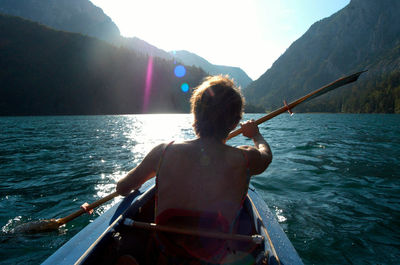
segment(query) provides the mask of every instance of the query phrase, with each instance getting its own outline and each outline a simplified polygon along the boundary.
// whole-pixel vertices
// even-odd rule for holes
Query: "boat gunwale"
[[[123,218],[128,210],[132,207],[139,209],[142,200],[145,204],[145,199],[151,192],[155,193],[154,182],[154,178],[144,183],[139,190],[139,194],[134,197],[131,202],[125,203],[124,208],[117,217],[114,215],[115,219],[110,217],[109,211],[118,212],[113,210],[126,202],[127,197],[119,202],[102,215],[96,218],[94,222],[85,227],[77,234],[73,237],[41,264],[47,265],[50,264],[83,264],[98,244]],[[303,263],[289,239],[278,222],[275,215],[271,211],[252,185],[250,183],[248,194],[249,207],[252,207],[253,222],[258,233],[265,237],[270,237],[270,241],[264,239],[264,253],[268,256],[269,264],[297,264],[302,265]],[[84,239],[88,241],[86,237],[94,228],[98,228],[96,230],[97,238],[85,244],[87,246],[84,250],[81,246],[77,249],[73,241]],[[72,258],[70,252],[78,252]],[[108,224],[104,229],[104,223]],[[112,224],[108,222],[111,218]],[[255,212],[258,212],[258,216],[256,216]],[[102,226],[97,226],[99,222]]]
[[[42,265],[51,265],[55,264],[62,265],[66,265],[75,264],[94,242],[109,228],[111,223],[121,215],[144,194],[153,186],[156,184],[153,178],[145,183],[133,194],[127,196],[119,201],[104,213],[96,218],[66,242],[51,255],[47,259],[43,261]],[[129,200],[133,200],[130,203]]]

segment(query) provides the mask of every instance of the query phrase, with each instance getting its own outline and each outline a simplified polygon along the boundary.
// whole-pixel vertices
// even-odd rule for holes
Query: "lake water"
[[[305,264],[399,264],[400,256],[400,115],[298,114],[293,116],[282,115],[259,126],[260,130],[271,146],[274,156],[272,164],[263,174],[253,177],[252,183],[274,213]],[[14,235],[9,231],[17,225],[34,220],[65,216],[77,210],[83,202],[92,202],[114,191],[116,182],[141,161],[146,153],[157,143],[194,138],[191,115],[176,115],[79,116],[37,117],[0,117],[0,228],[0,264],[39,264],[95,218],[109,208],[115,201],[99,207],[93,216],[81,216],[55,232],[30,235]],[[234,145],[252,144],[250,140],[238,136],[227,143]],[[247,114],[244,119],[257,118],[262,116]]]

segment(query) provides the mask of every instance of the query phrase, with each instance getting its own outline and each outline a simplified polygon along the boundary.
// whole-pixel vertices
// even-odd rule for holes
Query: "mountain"
[[[397,74],[400,70],[400,55],[399,51],[400,39],[400,0],[352,0],[346,7],[331,16],[313,24],[307,32],[290,46],[285,52],[260,78],[249,85],[245,92],[246,99],[254,105],[263,106],[267,111],[282,106],[282,100],[286,99],[288,102],[340,77],[360,70],[369,69],[367,73],[362,75],[358,82],[348,87],[329,93],[324,97],[306,104],[295,109],[304,111],[355,112],[395,112],[396,109],[400,109],[400,96],[396,89],[400,84],[395,82]],[[386,84],[389,78],[393,81],[389,90],[377,84]],[[359,108],[353,108],[356,101]],[[378,105],[386,102],[383,107]]]
[[[162,58],[168,60],[173,60],[173,58],[170,53],[167,52],[154,46],[147,42],[136,37],[128,37],[130,38],[121,37],[120,41],[120,45],[127,48],[132,49],[137,52],[146,55],[150,55],[150,56]]]
[[[113,43],[119,41],[120,35],[119,29],[109,17],[100,9],[87,0],[38,0],[0,0],[0,13],[16,16],[35,21],[55,29],[66,31],[79,33],[90,36],[96,37]]]
[[[131,48],[137,52],[166,59],[173,59],[169,53],[154,46],[136,37],[130,38],[125,38],[121,36],[118,28],[112,20],[104,13],[102,9],[96,6],[87,0],[0,0],[0,13],[20,17],[37,22],[55,29],[82,34],[100,39],[116,45]]]
[[[55,29],[71,32],[80,33],[84,35],[95,37],[113,44],[131,49],[139,53],[170,60],[174,57],[171,54],[148,43],[136,37],[126,38],[121,36],[118,28],[110,18],[98,7],[94,5],[88,0],[0,0],[0,13],[17,16],[41,23]],[[188,52],[181,51],[183,57],[180,61],[184,64],[193,65],[203,68],[207,72],[211,74],[229,74],[233,78],[244,88],[252,81],[242,69],[235,67],[212,65],[200,57]],[[185,62],[190,55],[196,59],[190,59],[190,64]]]
[[[180,79],[174,75],[175,66],[174,61],[143,55],[122,47],[117,47],[99,39],[68,32],[54,30],[34,22],[15,17],[0,15],[0,73],[0,115],[53,115],[76,114],[116,114],[170,112],[188,112],[190,108],[189,103],[190,93],[181,92],[181,84],[186,83],[191,87],[198,85],[207,73],[196,67],[186,67],[186,75]]]
[[[242,88],[246,88],[248,84],[252,82],[252,80],[241,68],[228,66],[216,65],[210,63],[203,58],[195,54],[183,50],[181,51],[175,51],[170,53],[179,61],[186,65],[191,65],[196,66],[201,68],[211,75],[220,74],[226,74],[232,77]]]

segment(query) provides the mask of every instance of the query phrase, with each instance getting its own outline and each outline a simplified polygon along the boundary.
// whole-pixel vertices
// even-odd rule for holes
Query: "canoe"
[[[43,265],[64,264],[115,264],[120,257],[128,255],[135,258],[139,264],[153,264],[148,260],[149,245],[154,245],[154,234],[169,235],[173,233],[156,231],[154,229],[169,228],[165,226],[154,225],[154,203],[155,187],[154,178],[145,183],[139,190],[135,191],[115,205],[84,228],[42,263]],[[294,265],[303,263],[296,251],[277,221],[274,214],[270,210],[251,184],[240,216],[238,227],[234,233],[212,232],[208,235],[204,234],[204,238],[220,242],[235,242],[229,246],[239,246],[239,250],[230,249],[230,253],[236,253],[231,257],[232,264],[287,264]],[[196,231],[188,229],[174,233],[191,233]],[[146,228],[131,227],[135,224],[145,224]],[[197,238],[192,234],[187,236]],[[243,239],[248,241],[238,242]],[[247,239],[256,238],[252,241]]]

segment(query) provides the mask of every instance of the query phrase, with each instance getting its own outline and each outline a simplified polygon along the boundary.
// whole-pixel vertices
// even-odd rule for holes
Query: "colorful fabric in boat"
[[[225,240],[215,239],[205,237],[182,235],[160,232],[155,233],[155,241],[157,244],[160,251],[170,259],[174,259],[173,257],[192,262],[201,262],[197,264],[217,264],[224,258],[228,251],[227,245]],[[175,209],[169,209],[157,216],[156,223],[168,226],[187,228],[194,230],[202,230],[227,233],[229,232],[230,224],[220,213],[201,212]]]

